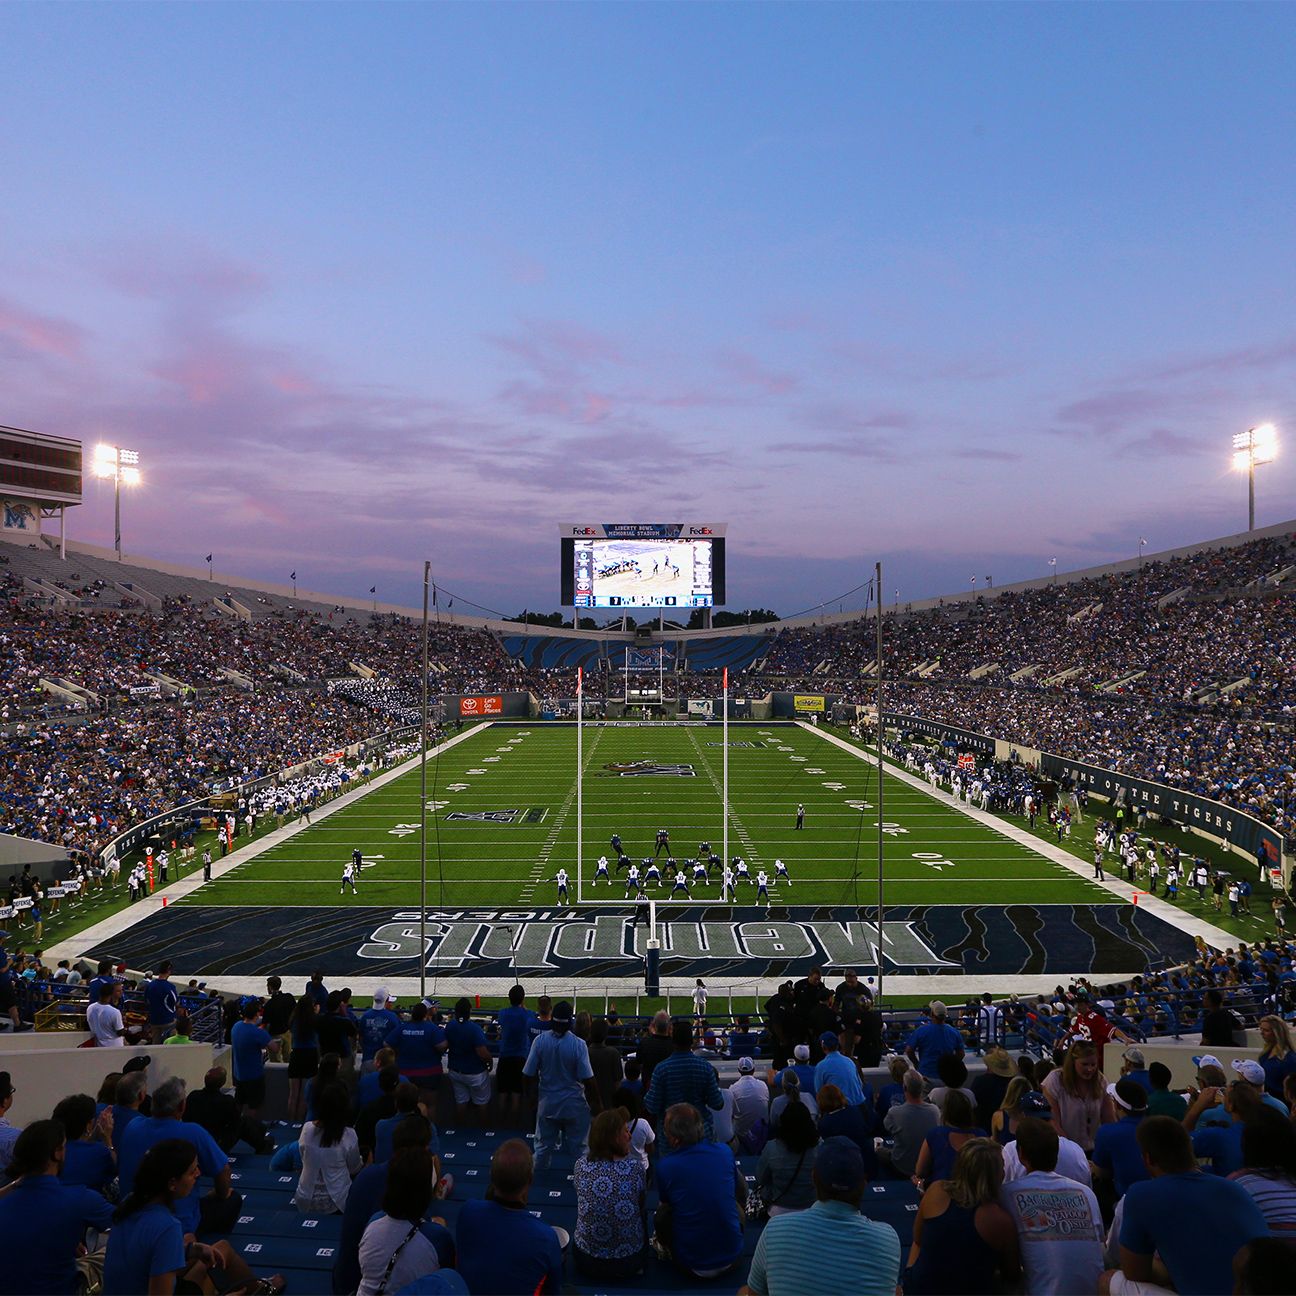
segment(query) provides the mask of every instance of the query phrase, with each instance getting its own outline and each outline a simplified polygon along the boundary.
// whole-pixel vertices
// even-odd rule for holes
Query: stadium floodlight
[[[1248,531],[1255,530],[1255,469],[1257,465],[1271,462],[1277,457],[1278,445],[1276,427],[1271,423],[1264,423],[1251,428],[1247,432],[1233,435],[1233,467],[1235,471],[1246,472],[1248,477]]]
[[[92,466],[93,473],[100,478],[111,478],[114,483],[115,509],[115,548],[118,561],[122,561],[121,524],[121,485],[136,486],[142,484],[142,475],[138,466],[140,457],[137,451],[101,443],[95,449]]]

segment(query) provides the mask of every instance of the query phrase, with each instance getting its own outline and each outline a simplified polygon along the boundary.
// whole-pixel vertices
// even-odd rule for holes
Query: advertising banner
[[[817,712],[822,713],[825,709],[825,697],[821,695],[795,694],[793,700],[793,707],[795,711]]]
[[[459,702],[460,716],[465,717],[471,717],[487,715],[501,715],[503,711],[503,700],[501,695],[493,696],[465,696],[460,698]]]

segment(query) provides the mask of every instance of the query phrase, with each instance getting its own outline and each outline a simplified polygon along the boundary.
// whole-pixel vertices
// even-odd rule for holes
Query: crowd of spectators
[[[1012,1289],[1033,1296],[1057,1293],[1223,1293],[1287,1291],[1296,1260],[1296,1040],[1281,1014],[1265,1012],[1256,1056],[1220,1063],[1240,1024],[1228,995],[1245,987],[1248,952],[1207,952],[1177,976],[1206,987],[1195,1079],[1184,1094],[1111,1022],[1098,990],[1080,982],[1057,991],[1067,1026],[1044,1049],[1008,1050],[1012,1005],[984,1002],[969,1035],[936,1000],[885,1056],[868,985],[852,974],[833,987],[816,971],[780,989],[765,1011],[769,1057],[759,1057],[745,1020],[734,1024],[723,1063],[699,1022],[656,1014],[642,1035],[611,1011],[599,1018],[541,997],[533,1012],[520,985],[486,1022],[464,998],[446,1015],[433,999],[401,1009],[382,988],[363,1011],[317,974],[293,996],[272,976],[265,997],[231,1001],[225,1034],[232,1053],[193,1094],[176,1078],[147,1093],[140,1062],[107,1073],[98,1095],[60,1095],[49,1116],[18,1129],[4,1118],[13,1085],[0,1073],[0,1166],[13,1186],[0,1193],[0,1292],[75,1291],[78,1275],[112,1293],[177,1291],[180,1278],[226,1292],[277,1292],[283,1280],[254,1275],[235,1244],[241,1205],[229,1155],[246,1146],[294,1183],[293,1204],[304,1216],[339,1215],[331,1286],[338,1292],[545,1292],[565,1290],[568,1252],[578,1283],[641,1284],[656,1257],[686,1284],[730,1277],[754,1296],[804,1292],[810,1258],[831,1258],[814,1291],[920,1295]],[[440,1145],[445,1121],[494,1142],[486,1199],[455,1200]],[[183,1001],[164,966],[144,987],[145,1028],[160,1047],[184,1042]],[[287,1060],[302,1121],[279,1145],[264,1122],[268,1064]],[[575,1232],[550,1226],[535,1182],[561,1156],[576,1197]],[[99,1005],[92,1027],[104,1048],[121,1044],[120,988],[107,968],[90,986]],[[906,1193],[916,1208],[910,1248],[872,1208],[870,1189]],[[489,1126],[534,1128],[535,1143],[484,1131]],[[1290,970],[1291,946],[1271,959]]]

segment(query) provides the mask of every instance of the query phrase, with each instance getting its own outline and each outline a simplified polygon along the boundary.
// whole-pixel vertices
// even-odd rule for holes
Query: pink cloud
[[[798,388],[800,384],[796,376],[785,371],[780,371],[766,365],[755,357],[741,351],[726,351],[718,357],[719,367],[743,383],[771,395],[786,394]]]
[[[0,335],[30,353],[72,360],[80,356],[85,334],[81,327],[69,321],[58,319],[32,311],[6,299],[0,298]]]

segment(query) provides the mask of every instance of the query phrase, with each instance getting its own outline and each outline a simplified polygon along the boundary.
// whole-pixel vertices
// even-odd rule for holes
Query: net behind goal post
[[[575,900],[577,904],[611,906],[622,909],[635,902],[634,896],[626,897],[619,883],[617,874],[612,872],[613,884],[604,895],[597,894],[591,885],[597,866],[594,860],[585,860],[584,847],[584,668],[578,668],[577,695],[576,796]],[[722,732],[721,823],[721,860],[726,867],[729,859],[729,672],[727,666],[723,672],[721,698]],[[650,902],[655,910],[665,905],[698,903],[694,900],[653,897]],[[615,869],[615,861],[610,861],[610,871]],[[630,667],[627,654],[627,672]]]

